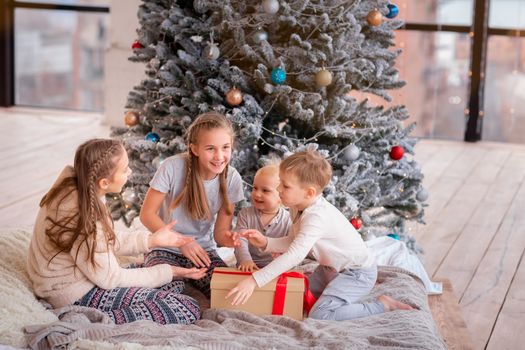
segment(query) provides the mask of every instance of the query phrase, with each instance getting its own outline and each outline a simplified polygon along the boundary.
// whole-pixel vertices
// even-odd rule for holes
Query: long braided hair
[[[45,194],[40,203],[40,208],[46,205],[59,211],[62,201],[75,191],[78,195],[78,210],[62,217],[53,218],[56,214],[51,210],[46,218],[48,222],[45,233],[57,250],[56,254],[52,257],[49,262],[61,252],[70,252],[74,243],[80,238],[81,245],[86,244],[89,258],[93,267],[97,267],[94,258],[97,247],[97,223],[100,224],[105,237],[106,247],[109,251],[109,246],[114,244],[116,239],[110,214],[106,206],[97,196],[98,181],[103,178],[110,178],[116,170],[116,164],[125,151],[120,141],[107,139],[93,139],[84,143],[77,148],[74,161],[74,175],[65,178]],[[74,257],[76,262],[78,255]]]
[[[186,142],[188,149],[186,156],[185,168],[186,172],[184,186],[182,190],[174,200],[170,207],[172,211],[182,203],[188,214],[195,220],[211,220],[211,215],[205,190],[202,177],[199,171],[198,157],[194,155],[190,148],[190,144],[198,144],[199,138],[199,134],[202,130],[223,129],[227,130],[231,135],[233,145],[234,140],[234,130],[229,120],[222,114],[215,112],[209,112],[198,115],[186,132]],[[225,168],[219,175],[219,184],[221,198],[228,214],[232,215],[231,203],[228,197],[227,185],[228,165]]]

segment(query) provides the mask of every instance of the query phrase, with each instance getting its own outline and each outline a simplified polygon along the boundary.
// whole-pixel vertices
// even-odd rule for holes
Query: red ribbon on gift
[[[315,303],[316,299],[309,289],[309,281],[307,277],[303,274],[298,272],[285,272],[280,275],[277,280],[275,292],[274,297],[274,302],[272,311],[272,315],[283,315],[287,286],[287,277],[298,278],[302,278],[304,282],[304,287],[305,287],[303,299],[303,309],[307,315]],[[252,275],[252,272],[234,271],[222,271],[214,270],[214,273],[224,274],[245,275]]]
[[[275,291],[274,302],[272,312],[273,315],[283,315],[284,307],[287,285],[287,277],[302,278],[304,282],[305,289],[303,299],[303,309],[307,315],[316,301],[316,299],[311,292],[309,288],[309,281],[307,277],[303,274],[298,272],[286,272],[281,274],[278,278]]]

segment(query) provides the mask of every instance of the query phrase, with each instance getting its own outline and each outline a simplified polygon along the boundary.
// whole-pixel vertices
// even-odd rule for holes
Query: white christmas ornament
[[[127,187],[122,193],[122,198],[125,203],[129,205],[133,204],[137,201],[138,197],[136,193],[133,188]]]
[[[204,58],[211,60],[216,60],[220,55],[220,51],[216,44],[208,44],[204,49],[202,54]]]
[[[352,161],[357,160],[360,154],[360,151],[358,147],[352,144],[353,145],[351,145],[345,149],[344,154],[344,158],[348,161]]]
[[[253,40],[256,44],[260,44],[263,41],[267,41],[268,39],[268,33],[261,29],[259,29],[255,31],[252,36]]]
[[[263,0],[262,5],[264,12],[265,12],[269,14],[274,14],[278,12],[280,6],[278,1],[276,0]]]
[[[426,201],[427,200],[429,195],[427,191],[428,190],[422,189],[419,191],[418,192],[416,196],[416,199],[422,202]]]

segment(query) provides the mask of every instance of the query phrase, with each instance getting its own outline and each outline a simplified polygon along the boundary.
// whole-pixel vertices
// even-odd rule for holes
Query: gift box
[[[308,289],[308,279],[300,273],[296,272],[287,272],[263,286],[262,288],[256,287],[252,295],[244,305],[231,305],[233,298],[225,299],[225,297],[231,289],[235,287],[239,281],[251,275],[249,272],[243,272],[235,268],[218,267],[214,269],[211,281],[211,308],[224,309],[232,309],[241,310],[260,315],[284,315],[298,320],[302,320],[304,311],[309,311],[315,300]]]

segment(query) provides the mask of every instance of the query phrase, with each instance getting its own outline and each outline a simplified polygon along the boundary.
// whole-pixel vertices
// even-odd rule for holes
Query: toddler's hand
[[[172,266],[172,270],[174,278],[175,277],[180,277],[193,279],[197,280],[202,278],[206,275],[207,269],[208,268],[185,268],[176,266]]]
[[[240,263],[238,267],[241,271],[248,272],[252,272],[259,269],[258,267],[253,261],[249,260],[250,261],[244,261]]]
[[[250,244],[251,244],[261,249],[263,249],[267,247],[268,241],[267,237],[257,230],[253,229],[250,229],[240,233],[240,236],[245,238],[249,240]]]

